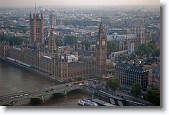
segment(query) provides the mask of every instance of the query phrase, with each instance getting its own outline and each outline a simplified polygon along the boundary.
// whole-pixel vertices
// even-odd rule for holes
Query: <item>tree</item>
[[[139,45],[137,50],[135,52],[136,55],[140,56],[147,55],[148,58],[151,54],[154,58],[155,56],[158,57],[160,56],[160,49],[158,48],[157,47],[156,43],[153,41],[151,41],[146,44],[143,44]]]
[[[55,38],[55,42],[56,46],[61,46],[62,45],[62,41],[60,37],[56,37],[58,38]]]
[[[133,96],[138,97],[141,93],[141,91],[142,87],[140,83],[135,83],[132,88],[131,92]]]
[[[151,54],[152,56],[153,52],[155,52],[157,50],[157,46],[155,42],[156,41],[151,41],[147,43],[147,51],[149,54],[150,55]]]
[[[82,77],[78,77],[77,80],[77,81],[81,81],[82,79]]]
[[[156,41],[151,41],[147,43],[147,47],[148,47],[152,50],[157,48],[157,46],[155,42]]]
[[[111,90],[116,91],[120,86],[120,80],[116,77],[112,77],[114,78],[109,79],[106,84],[106,87],[109,87]]]
[[[111,53],[112,52],[118,51],[117,50],[117,44],[113,41],[108,41],[107,44],[107,58]]]
[[[0,34],[0,41],[5,41],[6,40],[5,35]]]
[[[87,40],[84,41],[83,42],[82,40],[81,45],[85,46],[85,48],[87,51],[90,47],[91,43]]]
[[[67,45],[75,45],[77,42],[77,40],[75,36],[65,36],[64,39],[64,44]]]
[[[152,55],[154,57],[159,57],[160,55],[160,49],[158,47],[157,49],[153,50]]]
[[[148,89],[147,97],[148,101],[152,102],[154,105],[159,106],[160,106],[160,90],[157,88],[153,88],[149,90]]]
[[[21,45],[24,40],[25,43],[29,43],[29,41],[25,39],[20,38],[22,37],[18,37],[7,35],[2,35],[1,33],[0,37],[0,41],[5,41],[9,42],[10,45]]]
[[[101,76],[96,76],[96,78],[99,82],[103,80]]]
[[[136,59],[136,55],[135,54],[131,54],[129,57],[129,59],[134,60]]]
[[[147,49],[147,48],[146,44],[143,44],[139,45],[137,50],[135,51],[136,55],[138,55],[142,57],[144,55],[148,52]]]
[[[120,54],[119,56],[119,60],[125,61],[128,60],[128,56],[123,54]]]
[[[98,21],[84,20],[64,20],[63,18],[62,23],[63,21],[64,25],[73,25],[75,27],[79,26],[83,27],[90,26],[94,26],[98,25]]]

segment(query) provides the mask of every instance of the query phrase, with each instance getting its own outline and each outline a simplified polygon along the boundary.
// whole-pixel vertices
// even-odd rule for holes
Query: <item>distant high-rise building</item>
[[[31,13],[30,14],[30,35],[31,41],[32,43],[36,43],[38,47],[39,46],[41,46],[39,45],[44,44],[44,37],[43,32],[44,34],[43,29],[43,14],[42,13],[40,14],[35,12],[33,15],[33,17]]]
[[[50,26],[52,27],[56,27],[56,15],[54,14],[50,14],[49,17]]]
[[[97,70],[97,74],[100,75],[106,74],[106,66],[107,52],[107,40],[105,32],[101,21],[100,25],[96,41],[96,58]]]

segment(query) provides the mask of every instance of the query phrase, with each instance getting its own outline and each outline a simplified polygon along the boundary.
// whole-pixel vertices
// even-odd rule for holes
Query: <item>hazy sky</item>
[[[62,5],[160,5],[160,0],[0,0],[0,7],[21,7],[28,6],[26,7],[34,6],[35,2],[37,3],[37,6],[49,6],[53,5],[51,6]]]

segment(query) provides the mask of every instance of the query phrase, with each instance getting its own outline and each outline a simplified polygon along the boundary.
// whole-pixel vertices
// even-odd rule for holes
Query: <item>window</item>
[[[36,33],[40,33],[40,28],[36,28]]]

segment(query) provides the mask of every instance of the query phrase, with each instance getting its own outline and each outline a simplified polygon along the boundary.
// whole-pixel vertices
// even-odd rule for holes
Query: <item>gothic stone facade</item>
[[[62,58],[63,54],[50,54],[53,55],[53,58],[50,58],[46,56],[45,57],[46,53],[45,51],[37,50],[24,49],[20,48],[9,47],[9,45],[5,44],[5,47],[4,44],[0,44],[0,50],[1,50],[0,54],[0,58],[6,59],[8,57],[12,58],[18,61],[31,65],[31,68],[40,71],[45,74],[51,78],[56,80],[59,81],[63,81],[72,79],[76,79],[79,77],[95,76],[96,72],[96,63],[91,61],[79,62],[81,61],[69,63],[68,62],[66,58]]]
[[[5,59],[8,57],[12,58],[18,61],[31,65],[31,68],[41,72],[49,76],[49,77],[58,81],[62,81],[76,79],[79,77],[86,77],[90,76],[94,77],[96,75],[100,75],[105,74],[106,70],[106,58],[107,42],[103,27],[101,22],[99,29],[98,35],[97,38],[97,43],[99,40],[99,44],[98,44],[96,49],[97,53],[96,57],[96,61],[87,60],[74,62],[68,63],[68,61],[66,57],[66,53],[60,53],[56,51],[47,51],[43,48],[39,47],[35,48],[30,48],[30,46],[26,45],[23,43],[19,48],[10,46],[7,42],[4,42],[0,43],[0,58]]]
[[[44,44],[44,39],[43,24],[43,14],[35,13],[34,12],[33,17],[31,13],[29,19],[30,17],[30,38],[32,43],[36,43],[39,47],[40,44]]]

